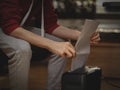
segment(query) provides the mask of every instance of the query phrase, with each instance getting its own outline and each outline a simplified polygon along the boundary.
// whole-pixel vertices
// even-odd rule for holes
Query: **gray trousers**
[[[28,90],[28,79],[30,66],[30,62],[32,55],[31,45],[27,42],[23,40],[12,37],[3,33],[1,29],[0,30],[0,47],[3,51],[9,58],[8,63],[9,75],[11,90]],[[53,54],[55,55],[51,55],[48,65],[48,79],[47,90],[60,90],[60,85],[61,77],[63,73],[65,66],[66,62],[65,58],[62,58],[57,55]],[[61,39],[51,35],[47,34],[45,34],[45,38],[46,37],[53,40],[58,41],[65,41]],[[40,29],[38,28],[32,27],[28,27],[27,29],[37,34],[40,34]]]

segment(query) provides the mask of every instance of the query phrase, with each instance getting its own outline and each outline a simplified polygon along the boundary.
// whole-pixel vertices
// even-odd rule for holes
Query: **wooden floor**
[[[88,59],[87,64],[87,65],[94,66],[98,66],[102,68],[102,76],[103,78],[107,78],[110,77],[110,79],[108,79],[108,81],[104,79],[102,80],[101,89],[102,90],[120,90],[120,43],[107,43],[103,42],[105,43],[100,43],[97,45],[91,47],[91,53]],[[115,88],[118,86],[119,86],[119,88]],[[112,86],[117,86],[115,87],[114,87]],[[112,84],[114,85],[111,85]]]
[[[102,73],[102,77],[103,77],[101,85],[101,90],[120,90],[120,47],[120,43],[107,43],[101,42],[97,45],[91,46],[91,52],[90,54],[87,62],[86,65],[91,66],[97,66],[101,67],[103,72]],[[31,64],[30,72],[29,83],[29,90],[45,90],[47,79],[47,63],[45,62],[34,62],[32,63]],[[7,89],[8,85],[8,78],[6,77],[1,77],[0,80],[0,90],[8,90],[10,89]],[[67,65],[67,69],[70,68],[70,63],[72,62],[68,61]],[[110,79],[107,79],[106,81],[106,77],[110,77]],[[119,88],[117,88],[118,86]]]

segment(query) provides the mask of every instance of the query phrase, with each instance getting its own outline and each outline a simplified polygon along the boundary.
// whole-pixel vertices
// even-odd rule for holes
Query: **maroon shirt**
[[[0,27],[2,27],[2,29],[5,33],[9,34],[17,28],[20,27],[20,23],[28,10],[30,6],[32,0],[0,0]],[[44,0],[44,14],[45,30],[47,33],[51,33],[53,30],[59,26],[57,23],[57,17],[54,11],[53,4],[52,5],[52,0]],[[28,24],[32,22],[32,21],[36,21],[39,24],[41,24],[41,1],[43,0],[34,0],[34,2],[32,10],[26,22],[25,21],[25,25],[30,25]]]

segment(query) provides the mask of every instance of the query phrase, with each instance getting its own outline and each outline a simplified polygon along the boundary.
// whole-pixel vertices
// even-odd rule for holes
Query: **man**
[[[35,26],[40,26],[41,24],[41,20],[42,0],[33,0],[33,6],[28,18],[23,26],[20,25],[32,2],[32,0],[1,0],[0,3],[0,28],[1,26],[0,35],[0,47],[5,53],[9,58],[8,63],[9,72],[10,84],[12,90],[27,90],[28,78],[29,71],[30,61],[32,55],[31,46],[32,45],[36,46],[40,48],[44,48],[48,50],[53,53],[55,54],[51,56],[51,57],[49,61],[48,68],[48,83],[47,90],[59,90],[60,86],[60,84],[61,76],[64,70],[66,59],[65,61],[66,56],[67,58],[71,58],[75,56],[75,50],[71,43],[69,42],[64,41],[69,39],[73,40],[77,40],[77,39],[80,34],[80,32],[76,30],[74,30],[61,26],[57,23],[57,17],[55,13],[54,14],[54,9],[52,4],[52,0],[44,0],[44,21],[45,37],[41,37],[40,34],[40,29]],[[91,43],[95,43],[100,40],[99,39],[99,35],[98,33],[94,33],[91,37]]]

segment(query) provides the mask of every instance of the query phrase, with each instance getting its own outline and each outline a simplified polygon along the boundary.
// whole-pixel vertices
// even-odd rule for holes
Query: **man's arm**
[[[52,33],[54,35],[61,38],[67,39],[70,40],[68,39],[73,40],[77,40],[80,34],[80,31],[71,29],[63,26],[59,26],[59,27],[55,29]]]
[[[59,27],[55,29],[52,33],[52,34],[61,38],[67,39],[70,40],[77,40],[81,32],[78,30],[74,30],[63,26],[59,26]],[[98,43],[99,40],[100,42],[100,36],[98,32],[95,32],[91,35],[90,40],[90,44],[94,44]]]
[[[75,56],[75,51],[73,46],[68,42],[58,42],[45,38],[33,33],[29,31],[24,29],[25,28],[20,27],[18,28],[9,34],[11,35],[11,36],[25,40],[34,45],[40,47],[48,49],[50,51],[63,57],[69,57],[70,58]]]

